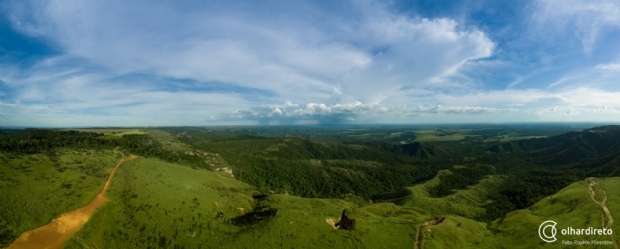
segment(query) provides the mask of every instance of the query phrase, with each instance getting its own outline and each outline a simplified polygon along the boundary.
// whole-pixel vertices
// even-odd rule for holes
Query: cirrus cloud
[[[588,2],[575,0],[567,6],[561,1],[533,2],[500,21],[502,8],[486,13],[438,14],[423,8],[403,8],[398,2],[358,1],[323,2],[319,1],[277,1],[273,2],[237,1],[182,2],[161,0],[151,1],[127,1],[28,0],[0,2],[2,32],[9,32],[15,43],[32,42],[53,52],[42,53],[40,49],[15,49],[0,42],[0,52],[11,48],[10,56],[0,56],[0,121],[4,124],[33,126],[46,125],[181,125],[321,122],[326,123],[352,122],[357,123],[557,121],[564,112],[566,120],[618,120],[618,76],[616,40],[610,38],[620,25],[616,16],[618,4],[611,1]],[[464,12],[484,9],[480,7],[463,9]],[[576,37],[578,46],[571,44]]]

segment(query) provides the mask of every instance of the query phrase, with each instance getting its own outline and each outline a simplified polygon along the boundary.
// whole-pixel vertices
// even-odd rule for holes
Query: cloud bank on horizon
[[[573,121],[620,122],[620,15],[620,1],[464,1],[458,4],[451,1],[281,1],[211,1],[207,2],[177,1],[33,1],[0,2],[0,126],[149,126],[172,125],[369,123],[455,123]]]

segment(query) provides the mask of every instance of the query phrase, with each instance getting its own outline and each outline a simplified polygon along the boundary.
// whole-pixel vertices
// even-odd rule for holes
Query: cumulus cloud
[[[467,62],[488,57],[493,53],[495,45],[485,34],[476,29],[466,30],[459,30],[455,21],[448,19],[427,19],[413,20],[400,17],[392,17],[392,19],[372,21],[369,33],[379,34],[377,45],[390,48],[381,51],[372,57],[372,63],[368,65],[366,70],[346,75],[342,80],[343,92],[353,96],[360,101],[377,103],[404,87],[429,87],[436,88],[447,87],[443,83],[445,79],[456,74],[461,66]]]
[[[414,103],[428,103],[424,105],[415,104],[411,105],[381,104],[354,102],[346,104],[332,104],[310,103],[305,105],[288,102],[282,105],[259,105],[222,114],[212,117],[210,121],[246,121],[251,120],[266,123],[293,123],[303,120],[317,120],[324,123],[338,123],[371,121],[377,123],[399,122],[403,120],[417,120],[420,116],[427,120],[448,120],[439,116],[452,116],[461,122],[487,122],[498,120],[513,122],[521,122],[533,118],[530,114],[547,121],[560,121],[562,117],[574,117],[574,120],[607,121],[617,119],[620,114],[620,98],[620,92],[611,92],[593,88],[582,87],[558,92],[551,92],[540,90],[520,90],[512,89],[497,91],[472,92],[456,96],[438,93],[426,95],[409,95],[408,98]]]
[[[592,64],[565,70],[563,65],[546,65],[555,55],[521,43],[531,39],[526,33],[521,41],[501,40],[505,35],[491,27],[452,16],[432,17],[397,10],[383,1],[340,1],[331,3],[306,1],[279,1],[267,3],[251,1],[174,2],[170,1],[94,1],[28,0],[0,2],[0,10],[17,32],[58,51],[30,64],[0,59],[0,117],[3,123],[27,125],[52,124],[60,121],[75,125],[196,125],[235,122],[247,124],[259,122],[292,123],[303,121],[329,123],[347,122],[360,123],[386,122],[455,121],[465,117],[488,118],[484,121],[523,121],[523,114],[541,118],[566,113],[570,118],[593,114],[595,109],[601,118],[619,108],[617,79],[620,72],[617,62],[593,60]],[[619,27],[617,2],[557,1],[540,1],[533,4],[535,22],[553,38],[558,30],[579,38],[585,51],[592,51],[604,29]],[[548,77],[545,70],[559,70]],[[555,106],[559,107],[551,115],[549,110]]]
[[[340,13],[314,3],[292,4],[280,3],[287,10],[276,14],[261,3],[249,2],[228,5],[218,1],[208,5],[195,3],[173,4],[169,2],[138,2],[26,1],[9,5],[9,14],[15,28],[26,34],[44,39],[53,44],[67,56],[81,58],[119,73],[141,72],[166,77],[227,82],[274,91],[290,98],[304,98],[308,103],[326,98],[330,89],[339,88],[348,99],[365,102],[376,102],[405,85],[436,82],[457,72],[460,66],[468,61],[489,57],[496,46],[483,32],[472,27],[463,30],[454,20],[445,18],[437,19],[412,18],[390,12],[385,5],[373,2],[337,4],[337,8],[352,9],[354,21],[343,19]]]
[[[223,113],[216,117],[211,117],[209,121],[227,121],[250,120],[257,120],[263,122],[286,123],[293,123],[308,120],[316,120],[322,123],[341,123],[355,121],[357,117],[361,116],[366,118],[374,116],[385,118],[395,119],[421,115],[445,114],[462,115],[494,114],[518,111],[513,108],[500,108],[460,106],[445,106],[439,105],[430,107],[426,106],[409,107],[407,106],[395,106],[376,104],[364,104],[360,102],[356,102],[345,104],[338,104],[328,105],[321,103],[310,103],[305,105],[293,104],[290,101],[283,105],[260,105],[244,110],[238,110],[228,113]]]

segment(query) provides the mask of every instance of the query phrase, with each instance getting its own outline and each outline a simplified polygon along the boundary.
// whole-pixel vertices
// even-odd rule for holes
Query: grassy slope
[[[548,248],[565,248],[560,241],[565,240],[611,240],[605,236],[599,238],[595,236],[561,235],[560,229],[568,227],[579,228],[586,228],[591,226],[595,228],[601,228],[601,217],[597,206],[591,200],[588,194],[588,182],[584,180],[572,184],[554,195],[543,199],[528,209],[519,210],[509,213],[503,218],[495,221],[485,228],[486,224],[480,223],[478,227],[472,224],[473,220],[461,217],[448,216],[446,225],[440,225],[432,227],[430,232],[424,234],[428,239],[425,244],[425,248],[529,248],[543,247]],[[620,211],[620,178],[606,178],[597,180],[607,191],[608,197],[608,207],[613,215]],[[544,220],[553,220],[558,222],[557,228],[558,232],[557,237],[558,241],[551,243],[542,242],[537,233],[538,227]],[[468,229],[461,229],[465,223],[469,224]],[[478,237],[466,236],[474,232]],[[461,222],[460,226],[454,225],[456,221]],[[599,248],[612,248],[606,245]],[[595,245],[590,248],[598,248]],[[614,228],[618,228],[617,223]]]
[[[440,183],[439,177],[446,174],[451,174],[450,170],[440,170],[436,177],[424,183],[409,187],[391,193],[383,194],[382,200],[393,202],[406,208],[412,209],[422,214],[433,216],[452,214],[462,216],[469,218],[474,218],[485,212],[483,205],[489,202],[489,191],[498,186],[503,182],[505,177],[495,175],[484,178],[478,184],[462,190],[456,190],[454,194],[439,198],[434,198],[429,195],[428,190]]]
[[[183,246],[187,248],[266,248],[279,247],[312,248],[324,247],[341,248],[411,248],[415,243],[417,226],[434,217],[443,216],[447,219],[437,226],[426,226],[421,229],[420,242],[426,248],[509,248],[560,247],[560,242],[545,244],[538,238],[537,229],[542,220],[552,219],[559,223],[558,227],[600,227],[601,219],[596,206],[589,198],[587,180],[577,182],[527,209],[511,212],[504,218],[493,222],[490,226],[465,217],[474,217],[487,200],[487,191],[503,181],[501,176],[493,176],[483,179],[476,185],[442,198],[428,197],[427,189],[439,183],[439,178],[392,193],[392,201],[360,206],[344,200],[303,198],[286,195],[272,195],[260,202],[278,210],[276,216],[253,225],[239,226],[231,224],[229,220],[253,209],[257,204],[251,197],[255,190],[250,186],[234,179],[222,172],[196,170],[150,158],[138,158],[121,165],[107,195],[113,202],[104,204],[84,227],[66,244],[66,248],[152,248]],[[114,152],[109,151],[100,154],[80,155],[65,152],[61,157],[63,172],[58,172],[45,156],[31,156],[18,159],[4,159],[0,192],[3,202],[0,208],[4,219],[20,225],[18,229],[27,230],[46,223],[58,214],[85,205],[100,189],[101,185],[118,158]],[[620,178],[598,179],[609,195],[608,206],[614,216],[620,209]],[[357,220],[357,231],[334,230],[324,219],[338,218],[343,208],[350,210],[349,217]],[[592,236],[558,236],[558,240],[596,239]],[[62,183],[72,183],[72,188],[62,188]],[[449,174],[448,170],[439,174]]]
[[[104,204],[83,228],[66,244],[66,248],[84,248],[92,245],[102,248],[143,248],[160,245],[166,247],[172,247],[183,244],[186,248],[197,248],[204,244],[214,245],[223,238],[240,229],[226,222],[227,219],[243,214],[241,209],[252,210],[251,186],[230,178],[223,173],[192,169],[149,158],[139,158],[126,163],[120,167],[108,193],[108,197],[112,202]]]
[[[574,228],[586,228],[590,226],[597,228],[601,228],[601,215],[597,210],[600,208],[590,198],[588,194],[588,180],[583,180],[573,184],[553,195],[543,199],[528,209],[515,211],[506,215],[504,219],[496,220],[491,227],[500,231],[497,235],[497,247],[502,246],[505,248],[514,248],[513,244],[523,248],[532,248],[542,246],[553,248],[554,247],[562,247],[561,240],[595,240],[596,236],[561,235],[559,229],[570,226]],[[620,212],[620,177],[598,179],[597,182],[607,191],[608,197],[607,205],[616,221]],[[557,236],[558,242],[552,243],[545,243],[540,240],[537,233],[538,226],[545,220],[553,220],[557,222],[558,234]],[[617,233],[619,225],[615,223],[613,232]],[[602,237],[598,240],[610,240],[610,237]],[[610,248],[610,246],[601,246],[601,248]]]
[[[101,133],[107,136],[118,137],[122,137],[123,135],[136,134],[145,134],[147,133],[143,131],[145,130],[138,129],[106,128],[89,128],[85,129],[65,129],[68,130],[86,132]]]
[[[230,224],[227,219],[242,215],[241,207],[246,212],[252,209],[255,204],[251,197],[253,190],[247,185],[218,172],[194,170],[153,159],[138,158],[123,165],[118,171],[108,195],[112,202],[104,205],[65,247],[70,248],[81,248],[90,246],[108,248],[118,248],[183,245],[187,248],[239,247],[279,247],[281,244],[298,248],[336,245],[341,248],[353,248],[362,244],[376,248],[393,248],[398,245],[411,244],[415,234],[415,224],[423,221],[420,215],[413,213],[399,213],[399,208],[392,204],[379,204],[358,208],[353,204],[342,200],[308,199],[286,195],[272,195],[265,200],[271,207],[278,209],[277,215],[271,219],[262,221],[256,225],[238,226]],[[351,232],[333,229],[324,219],[331,217],[338,218],[343,208],[353,209],[349,216],[358,219],[358,230]],[[194,197],[200,204],[195,206]],[[218,218],[218,212],[223,213]]]
[[[149,129],[145,131],[151,136],[160,142],[165,150],[176,151],[189,151],[193,150],[190,146],[177,140],[175,136],[167,132],[161,130],[155,129]]]
[[[426,239],[424,244],[426,248],[511,248],[562,247],[561,240],[610,240],[609,237],[557,235],[558,243],[545,243],[540,240],[537,233],[538,226],[544,221],[550,219],[558,222],[558,229],[570,226],[574,228],[601,227],[601,217],[598,205],[594,204],[588,194],[588,180],[579,181],[544,199],[527,209],[514,211],[508,214],[502,219],[495,220],[490,226],[465,217],[474,217],[483,210],[479,207],[485,203],[488,190],[499,184],[504,179],[500,176],[491,176],[480,181],[480,183],[465,190],[459,190],[454,194],[440,198],[433,198],[428,196],[427,189],[437,184],[439,180],[437,177],[425,183],[390,193],[383,196],[400,205],[394,210],[410,210],[426,217],[446,216],[446,222],[439,225],[424,228],[422,237]],[[617,215],[620,210],[620,178],[606,178],[596,180],[607,191],[608,197],[607,205],[613,215]],[[597,196],[602,196],[602,192],[597,190]],[[450,174],[445,170],[439,174]],[[371,205],[364,208],[376,208]],[[384,211],[389,209],[380,208]],[[610,246],[600,246],[606,248]]]
[[[415,239],[416,224],[422,221],[420,216],[415,213],[400,212],[401,209],[392,204],[378,204],[357,208],[352,203],[341,200],[317,199],[309,199],[284,195],[273,195],[268,198],[273,208],[278,208],[278,213],[273,219],[245,229],[226,240],[225,245],[229,248],[276,248],[281,246],[288,248],[395,248],[413,244]],[[352,231],[336,230],[326,222],[327,217],[339,219],[340,214],[344,208],[351,210],[347,215],[351,218],[356,219],[357,230]]]
[[[198,171],[152,159],[139,158],[123,165],[119,170],[108,195],[114,201],[104,205],[67,245],[67,248],[98,247],[142,247],[163,245],[169,247],[184,245],[189,248],[221,248],[270,248],[275,247],[314,248],[323,247],[346,248],[392,248],[409,247],[414,245],[418,226],[433,217],[448,212],[437,209],[431,212],[419,208],[413,202],[427,201],[429,206],[447,202],[453,198],[470,198],[470,203],[454,205],[460,207],[471,204],[471,200],[483,199],[477,191],[500,180],[494,177],[482,181],[480,185],[433,202],[433,198],[416,196],[408,201],[412,202],[401,206],[388,202],[360,206],[348,201],[336,199],[314,199],[285,195],[271,195],[259,203],[278,210],[276,216],[253,225],[239,226],[232,225],[226,220],[243,214],[238,208],[249,211],[256,205],[250,196],[253,191],[249,186],[219,172]],[[474,246],[484,245],[485,241],[470,238],[490,235],[482,223],[454,215],[447,215],[447,220],[439,226],[424,227],[422,236],[427,246],[454,246],[469,242]],[[357,220],[357,231],[336,230],[326,222],[326,218],[338,218],[345,207],[349,212],[349,217]],[[413,187],[413,192],[422,194],[423,190]],[[201,205],[192,204],[195,197]],[[218,211],[223,214],[218,218]],[[445,241],[444,236],[451,236]]]
[[[12,159],[8,156],[0,154],[2,161],[0,169],[0,220],[4,223],[0,225],[0,232],[4,229],[8,229],[15,237],[23,232],[46,224],[62,213],[78,208],[87,204],[97,195],[103,186],[109,173],[121,156],[116,152],[110,151],[95,152],[91,151],[64,151],[60,153],[58,166],[56,165],[45,155],[33,155],[16,157]],[[4,244],[0,242],[0,247]]]
[[[545,138],[548,136],[529,136],[511,135],[505,135],[500,138],[500,142],[507,142],[521,140],[536,138]]]

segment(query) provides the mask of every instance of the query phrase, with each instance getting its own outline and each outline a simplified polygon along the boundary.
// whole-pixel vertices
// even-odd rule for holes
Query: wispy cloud
[[[522,121],[525,116],[538,121],[554,115],[535,115],[556,106],[575,118],[596,114],[590,110],[601,110],[599,118],[620,107],[614,96],[620,91],[614,82],[620,74],[615,56],[606,55],[620,52],[610,45],[609,30],[618,30],[618,3],[610,1],[586,2],[536,1],[510,13],[510,19],[500,20],[502,13],[480,12],[485,5],[464,9],[457,14],[437,14],[423,8],[399,9],[400,4],[374,1],[345,1],[329,3],[317,1],[280,2],[230,1],[193,2],[153,1],[100,1],[4,1],[0,7],[12,36],[32,41],[55,52],[25,48],[12,54],[37,54],[24,63],[14,56],[0,57],[0,121],[5,125],[199,125],[217,123],[376,122],[409,122],[479,120],[487,122],[506,121]],[[6,47],[0,42],[0,51]]]
[[[605,71],[609,71],[620,72],[620,62],[616,63],[608,63],[596,65],[595,68],[599,70]]]
[[[610,27],[620,29],[620,2],[612,0],[597,1],[577,0],[562,1],[558,0],[543,0],[536,2],[535,7],[534,19],[543,27],[543,32],[547,35],[552,34],[552,36],[559,33],[573,35],[579,39],[586,54],[591,54],[599,38],[604,31]]]

